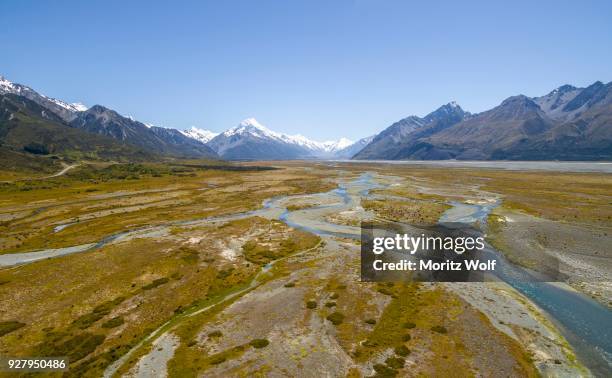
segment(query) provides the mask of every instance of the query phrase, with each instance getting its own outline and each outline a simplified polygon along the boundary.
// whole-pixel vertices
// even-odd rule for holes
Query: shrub
[[[410,349],[405,346],[406,345],[402,345],[395,348],[394,351],[396,355],[404,357],[408,356],[411,352]]]
[[[119,316],[110,319],[102,324],[102,327],[105,328],[114,328],[124,324],[124,320],[123,317]]]
[[[23,150],[29,153],[36,154],[44,155],[48,155],[49,153],[49,149],[45,146],[42,144],[34,142],[27,144],[23,148]]]
[[[443,326],[433,326],[432,328],[431,326],[431,330],[438,333],[442,334],[446,334],[448,332],[446,328]]]
[[[85,329],[89,327],[94,323],[101,319],[106,315],[109,313],[99,312],[93,312],[91,313],[85,314],[81,316],[74,320],[72,324],[80,329]]]
[[[42,356],[67,356],[70,362],[72,363],[79,360],[93,352],[105,340],[105,336],[85,332],[73,336],[64,341],[61,340],[68,335],[61,333],[56,333],[49,335],[50,339],[42,343],[39,350],[37,353]]]
[[[416,324],[412,322],[404,322],[402,326],[407,329],[411,329],[416,327]]]
[[[394,369],[400,369],[404,366],[405,362],[404,358],[390,357],[386,359],[385,362],[388,366]]]
[[[283,286],[286,288],[290,288],[295,287],[296,284],[294,282],[291,282],[287,283]]]
[[[149,290],[157,287],[169,282],[169,279],[165,277],[157,279],[156,279],[152,282],[151,283],[144,286],[143,287],[144,290]]]
[[[315,309],[317,306],[317,302],[313,300],[311,300],[306,302],[306,307],[309,309]]]
[[[218,330],[216,330],[209,333],[208,332],[208,337],[213,338],[220,337],[222,336],[222,332]]]
[[[365,323],[373,325],[376,324],[376,320],[374,319],[368,319],[364,321],[366,322]]]
[[[211,357],[209,360],[210,363],[214,365],[217,365],[222,363],[226,361],[226,357],[224,355],[220,354],[221,355],[216,355]]]
[[[409,341],[411,340],[411,336],[410,334],[406,334],[402,336],[402,340],[405,342]]]
[[[327,321],[328,320],[333,323],[331,324],[337,325],[341,324],[343,321],[345,316],[341,313],[339,312],[335,312],[327,316]]]
[[[328,302],[324,305],[329,308],[336,306],[336,302]]]
[[[5,322],[0,322],[0,337],[16,330],[21,328],[25,326],[25,323],[22,323],[18,321],[3,321]]]
[[[266,339],[253,339],[249,344],[253,347],[258,349],[263,348],[269,345],[269,341]]]
[[[219,271],[217,274],[217,279],[223,280],[224,279],[232,275],[232,274],[235,269],[234,267],[230,267],[230,268],[223,270]]]

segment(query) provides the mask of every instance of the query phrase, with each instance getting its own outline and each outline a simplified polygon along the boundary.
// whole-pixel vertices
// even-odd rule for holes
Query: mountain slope
[[[0,142],[1,148],[18,152],[26,152],[34,155],[55,154],[61,154],[76,157],[100,158],[105,159],[134,159],[139,160],[152,158],[153,155],[133,147],[122,144],[108,137],[93,134],[70,127],[57,115],[33,101],[21,96],[10,94],[0,95]]]
[[[409,154],[407,151],[411,151],[414,142],[421,138],[442,130],[453,125],[470,116],[470,114],[464,111],[460,106],[453,102],[440,107],[423,118],[412,116],[403,119],[395,123],[380,133],[364,148],[354,156],[354,159],[400,159]]]
[[[85,111],[80,113],[69,123],[72,127],[96,134],[110,137],[123,142],[155,153],[177,157],[202,158],[216,158],[217,154],[204,144],[186,136],[178,130],[158,127],[149,127],[140,122],[123,116],[112,110],[98,104]]]
[[[457,113],[452,115],[451,103],[439,109],[424,118],[409,117],[381,132],[373,141],[353,158],[358,159],[411,159],[424,160],[453,159],[498,160],[502,159],[519,160],[612,160],[612,83],[596,82],[585,88],[579,88],[569,85],[562,86],[541,97],[528,98],[522,95],[510,97],[493,109],[474,115]]]
[[[421,142],[427,147],[427,151],[418,157],[428,159],[434,158],[479,159],[503,158],[506,151],[519,144],[523,143],[533,136],[549,130],[553,126],[553,122],[540,108],[535,102],[525,96],[514,96],[503,101],[499,106],[463,121],[425,138]]]
[[[563,106],[563,114],[559,118],[566,121],[557,123],[548,131],[531,139],[526,143],[517,147],[508,153],[508,158],[534,159],[587,160],[612,160],[612,82],[605,84],[597,82],[581,91]]]
[[[73,120],[78,112],[88,109],[85,105],[78,103],[70,104],[63,101],[45,96],[24,85],[13,83],[0,76],[0,94],[12,94],[25,97],[26,98],[51,111],[60,117],[63,121],[68,122]]]

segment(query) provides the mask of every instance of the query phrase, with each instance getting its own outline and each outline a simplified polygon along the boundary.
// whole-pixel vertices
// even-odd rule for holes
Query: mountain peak
[[[193,126],[187,130],[181,131],[182,134],[191,138],[199,141],[205,144],[219,134],[208,130],[202,129]]]
[[[248,118],[239,123],[239,125],[228,130],[223,133],[226,136],[238,135],[249,134],[255,137],[262,138],[267,138],[280,139],[282,135],[270,130],[261,124],[254,118]]]
[[[521,95],[512,96],[504,100],[501,104],[501,106],[522,106],[535,107],[537,108],[538,106],[533,100],[528,97],[524,95],[520,94]]]
[[[561,93],[561,94],[577,89],[575,86],[567,84],[563,85],[554,90],[553,89],[553,93]]]
[[[251,126],[261,130],[268,130],[268,129],[259,123],[256,119],[251,117],[252,118],[248,118],[240,122],[239,126],[242,127],[247,127]]]
[[[107,108],[102,105],[96,104],[89,108],[88,111],[91,113],[99,113],[97,114],[103,113],[107,111],[109,111],[111,110]]]
[[[0,75],[0,94],[4,94],[9,93],[25,97],[50,110],[57,114],[65,121],[69,121],[74,119],[76,113],[86,110],[86,106],[80,103],[75,103],[71,104],[54,98],[48,97],[39,93],[27,86],[12,82]]]
[[[454,101],[448,103],[439,107],[439,108],[425,116],[424,119],[427,123],[438,120],[453,118],[454,119],[463,119],[466,115],[470,114],[466,112]]]

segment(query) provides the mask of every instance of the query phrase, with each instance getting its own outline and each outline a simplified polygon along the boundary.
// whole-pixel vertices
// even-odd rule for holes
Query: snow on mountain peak
[[[279,140],[283,140],[283,135],[272,131],[267,128],[259,123],[255,118],[248,118],[239,123],[239,125],[224,132],[223,134],[228,137],[235,135],[249,134],[256,137],[261,138],[270,138]]]
[[[77,111],[81,111],[79,112],[85,111],[89,108],[85,105],[79,102],[77,102],[75,103],[69,104]]]
[[[13,93],[17,90],[16,85],[11,82],[4,78],[4,77],[0,75],[0,93],[7,93],[5,92]]]
[[[248,118],[240,122],[239,126],[243,127],[252,126],[259,129],[267,130],[267,128],[262,125],[254,118]]]
[[[192,125],[191,129],[179,131],[184,135],[191,138],[199,141],[205,144],[219,134],[205,129],[200,129]]]
[[[233,137],[248,136],[260,139],[267,139],[288,144],[295,145],[310,151],[316,156],[329,156],[353,144],[352,141],[346,138],[342,138],[337,141],[332,141],[320,142],[312,140],[300,134],[290,135],[273,131],[262,125],[254,118],[248,118],[240,122],[238,126],[227,130],[222,135],[225,137]]]
[[[0,94],[4,94],[9,93],[21,96],[24,96],[32,100],[32,97],[41,98],[65,109],[72,113],[83,111],[89,109],[81,103],[74,103],[70,104],[58,99],[48,97],[44,95],[39,93],[28,87],[23,85],[14,83],[8,80],[0,75]]]
[[[349,146],[353,144],[354,143],[353,141],[346,138],[342,137],[332,145],[332,151],[335,151],[340,150]]]

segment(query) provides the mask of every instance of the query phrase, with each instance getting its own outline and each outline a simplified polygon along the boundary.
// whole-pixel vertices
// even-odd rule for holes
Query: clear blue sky
[[[1,0],[0,5],[0,74],[57,98],[107,106],[145,122],[184,129],[192,125],[217,131],[232,127],[244,118],[253,117],[274,130],[305,135],[320,140],[344,136],[354,139],[375,133],[407,115],[422,115],[454,99],[465,109],[476,113],[491,108],[512,94],[541,95],[565,83],[584,86],[597,80],[612,81],[612,1],[533,1],[425,2],[370,0],[338,1],[331,0],[253,1],[57,1]]]

